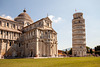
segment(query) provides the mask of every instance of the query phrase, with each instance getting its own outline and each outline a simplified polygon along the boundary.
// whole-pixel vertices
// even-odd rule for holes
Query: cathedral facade
[[[48,17],[44,18],[41,19],[35,22],[34,23],[30,16],[26,13],[26,10],[23,10],[23,13],[19,14],[16,18],[13,19],[15,20],[10,20],[0,17],[0,58],[15,57],[56,57],[58,56],[57,43],[57,33],[52,27],[52,22]]]

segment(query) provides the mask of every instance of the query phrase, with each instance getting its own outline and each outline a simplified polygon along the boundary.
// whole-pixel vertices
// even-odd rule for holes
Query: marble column
[[[58,52],[57,43],[56,45],[56,54],[58,58]]]
[[[50,44],[50,56],[52,56],[52,44]]]
[[[39,57],[39,52],[38,49],[39,51],[38,46],[38,29],[36,29],[36,57]]]
[[[2,40],[0,40],[0,60],[1,58],[1,52],[2,44]]]
[[[2,31],[3,38],[2,36],[3,39],[4,37],[4,31]]]
[[[2,47],[4,42],[5,41],[1,40],[1,58],[4,58],[3,53],[3,49],[2,51],[3,47]]]
[[[7,40],[7,46],[6,44],[7,47],[7,51],[9,48],[9,40]]]
[[[12,46],[14,46],[14,41],[12,41]]]

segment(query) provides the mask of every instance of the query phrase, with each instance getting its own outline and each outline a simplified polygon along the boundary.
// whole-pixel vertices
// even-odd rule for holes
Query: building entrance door
[[[73,55],[76,57],[76,54]]]
[[[33,51],[30,51],[30,57],[33,57]]]

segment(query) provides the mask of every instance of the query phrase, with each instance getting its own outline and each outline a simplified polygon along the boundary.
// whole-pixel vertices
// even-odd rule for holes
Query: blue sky
[[[84,20],[85,18],[86,28],[86,45],[92,48],[95,47],[95,46],[100,44],[100,0],[0,0],[0,16],[3,16],[13,18],[17,17],[18,14],[22,13],[23,9],[26,8],[27,12],[34,21],[36,21],[47,16],[47,12],[48,14],[51,18],[53,22],[53,28],[57,31],[58,35],[58,49],[63,49],[72,47],[72,23],[73,15],[75,12],[75,8],[77,11],[78,12],[82,12],[83,14]]]

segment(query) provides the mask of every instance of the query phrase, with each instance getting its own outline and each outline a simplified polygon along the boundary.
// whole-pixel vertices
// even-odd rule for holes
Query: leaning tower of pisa
[[[72,55],[75,56],[85,56],[86,54],[86,40],[85,27],[85,19],[83,17],[83,13],[75,13],[74,15],[73,13],[72,27]]]

